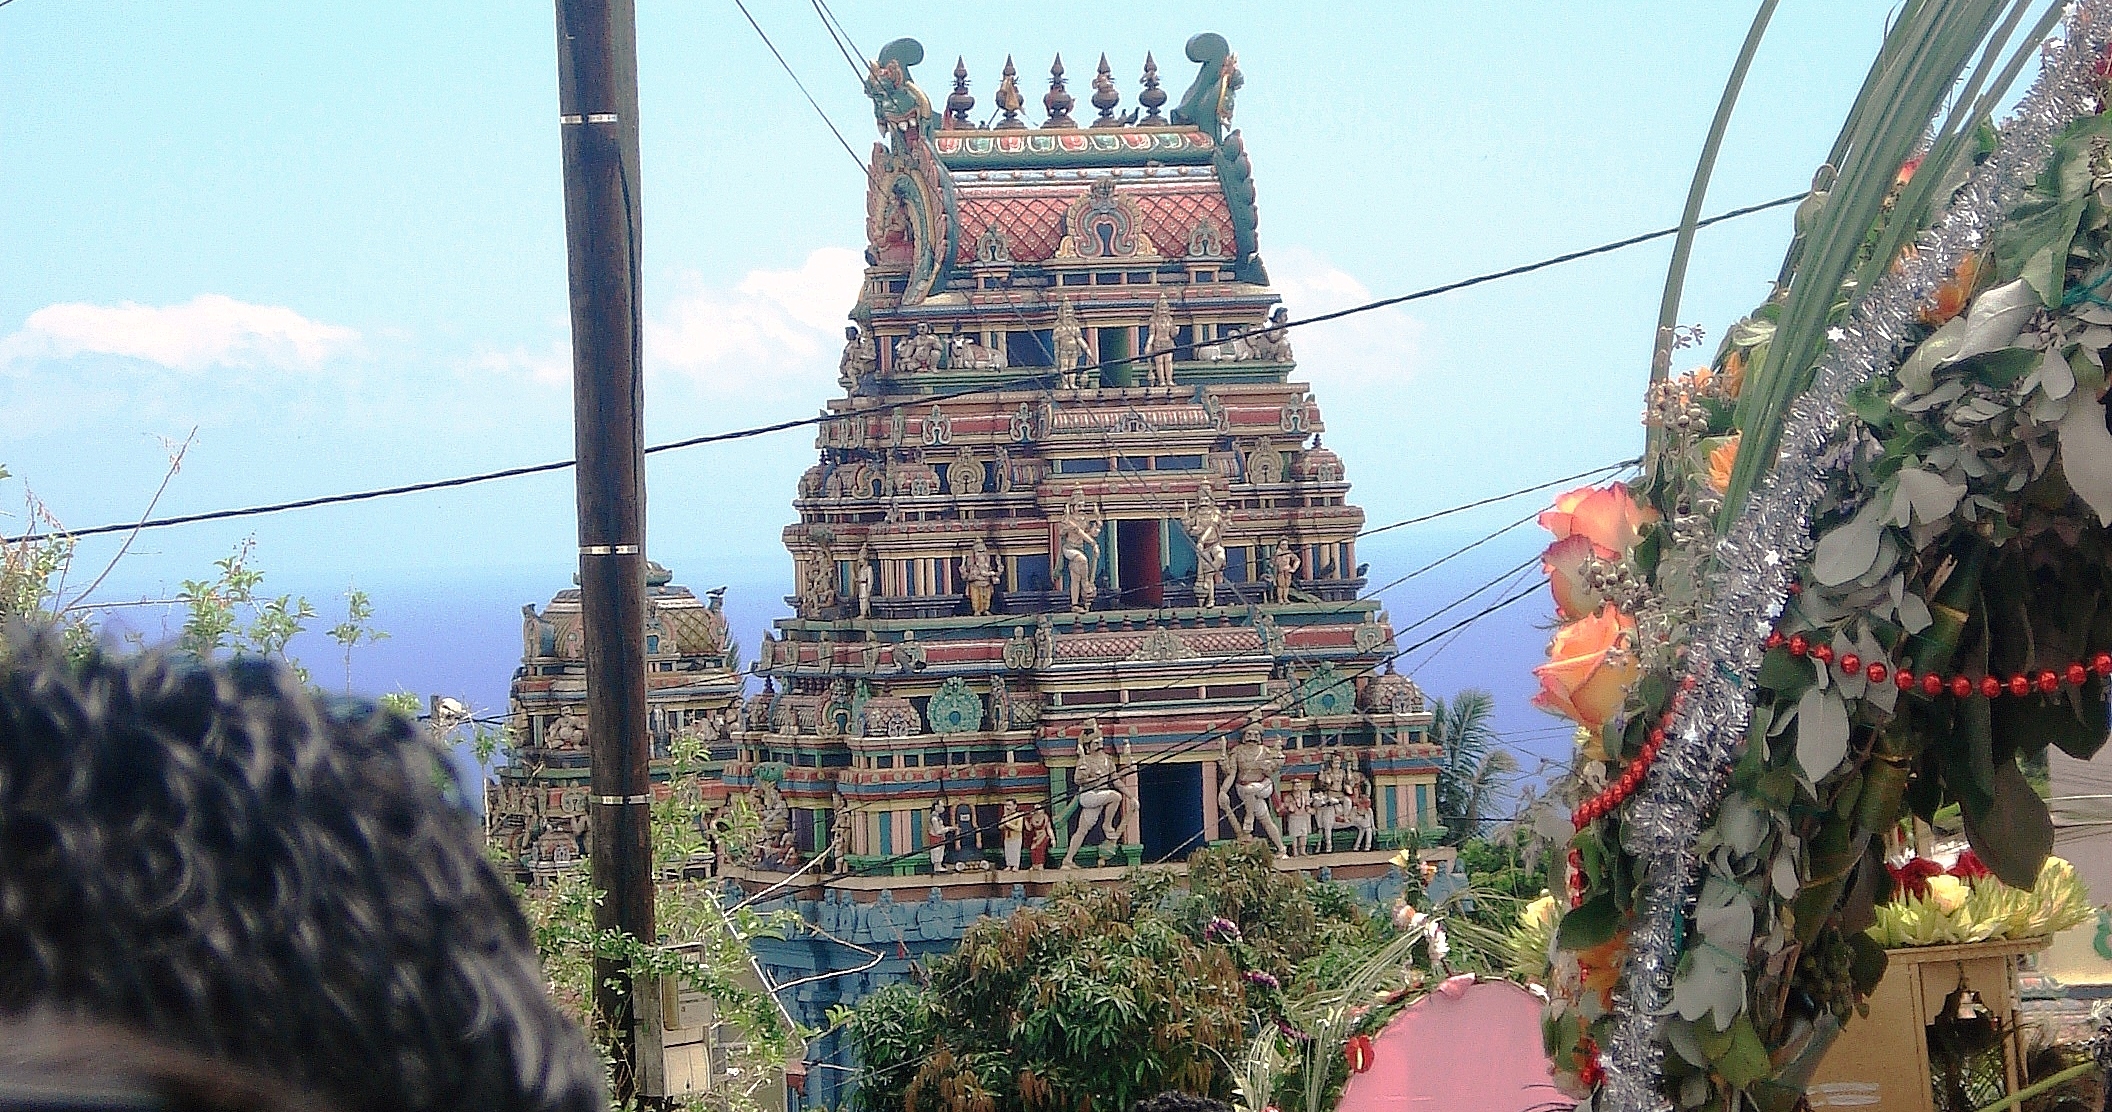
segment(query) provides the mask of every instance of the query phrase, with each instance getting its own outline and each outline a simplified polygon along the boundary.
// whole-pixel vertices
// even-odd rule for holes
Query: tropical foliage
[[[866,1109],[956,1112],[1127,1107],[1137,1099],[1170,1089],[1225,1099],[1266,1084],[1305,1085],[1304,1058],[1296,1049],[1299,987],[1342,980],[1399,933],[1361,911],[1345,888],[1273,869],[1264,843],[1249,842],[1197,851],[1184,878],[1138,872],[1122,883],[1096,888],[1064,885],[1043,905],[969,927],[957,951],[935,963],[924,986],[892,985],[861,1002],[849,1027],[860,1058],[859,1099]],[[1254,1053],[1282,1068],[1242,1071]]]
[[[1517,769],[1515,756],[1500,743],[1493,724],[1494,699],[1487,690],[1468,688],[1457,692],[1451,700],[1435,699],[1431,701],[1432,722],[1427,736],[1441,751],[1437,788],[1438,818],[1445,828],[1444,844],[1457,844],[1479,833],[1489,807],[1507,777]]]

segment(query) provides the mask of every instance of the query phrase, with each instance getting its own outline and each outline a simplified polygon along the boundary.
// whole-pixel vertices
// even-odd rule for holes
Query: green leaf
[[[1556,940],[1559,947],[1566,950],[1578,951],[1591,949],[1612,940],[1618,929],[1620,914],[1611,893],[1600,893],[1564,915],[1558,927]]]
[[[2062,471],[2069,485],[2095,512],[2101,524],[2112,525],[2112,431],[2106,428],[2106,406],[2092,395],[2073,398],[2058,428]]]
[[[2046,698],[2000,699],[1992,709],[1992,726],[1995,736],[2009,743],[2015,751],[2030,752],[2050,743],[2078,760],[2089,760],[2103,746],[2112,730],[2112,718],[2108,718],[2108,706],[2101,690],[2093,693],[2085,689],[2073,705],[2060,695]]]
[[[1998,762],[1995,770],[1992,802],[1980,805],[1968,797],[1961,800],[1965,831],[1970,845],[1991,871],[2005,884],[2028,892],[2035,887],[2041,866],[2053,847],[2054,828],[2045,802],[2034,791],[2014,760]]]
[[[2025,348],[2006,347],[1958,360],[1956,366],[1958,370],[1987,385],[1999,389],[2006,389],[2038,366],[2044,356],[2040,352]]]
[[[1778,647],[1765,653],[1756,678],[1757,686],[1777,693],[1785,701],[1798,695],[1816,681],[1814,667],[1808,659],[1796,657],[1783,647]]]
[[[1724,1053],[1714,1061],[1719,1074],[1727,1084],[1736,1089],[1743,1089],[1768,1076],[1772,1070],[1772,1064],[1765,1045],[1754,1028],[1749,1015],[1741,1014],[1730,1026],[1728,1033],[1731,1037]]]
[[[1819,539],[1813,551],[1812,576],[1822,586],[1836,586],[1856,579],[1869,571],[1875,564],[1885,523],[1891,509],[1891,499],[1881,491],[1867,502],[1849,522],[1834,527]]]
[[[1846,937],[1853,954],[1849,972],[1858,992],[1866,996],[1875,990],[1887,968],[1889,960],[1885,950],[1865,933],[1857,932]]]
[[[1850,734],[1850,729],[1845,704],[1837,691],[1813,687],[1805,691],[1801,698],[1797,715],[1797,758],[1807,780],[1815,785],[1836,769],[1846,756]]]

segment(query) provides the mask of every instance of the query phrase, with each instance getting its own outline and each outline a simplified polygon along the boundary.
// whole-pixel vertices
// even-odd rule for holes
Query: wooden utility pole
[[[635,0],[556,0],[559,90],[573,350],[579,577],[584,628],[590,771],[591,878],[603,896],[595,922],[651,945],[656,939],[650,836],[650,762],[643,635],[645,608],[643,405],[639,287],[641,271]],[[595,1005],[618,1057],[617,1095],[626,1106],[638,1096],[640,1074],[657,1075],[657,1062],[641,1061],[626,962],[597,958]]]

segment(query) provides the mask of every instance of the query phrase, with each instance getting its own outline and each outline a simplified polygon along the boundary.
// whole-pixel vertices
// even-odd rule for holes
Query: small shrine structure
[[[1437,760],[1422,692],[1387,664],[1397,645],[1356,553],[1364,522],[1309,385],[1298,380],[1286,315],[1258,252],[1254,178],[1242,135],[1228,126],[1244,79],[1224,38],[1202,33],[1185,47],[1200,71],[1172,103],[1148,54],[1136,106],[1125,112],[1103,57],[1085,110],[1069,92],[1061,58],[1051,68],[1040,124],[1020,118],[1027,96],[1008,57],[990,122],[978,125],[964,61],[938,106],[911,78],[924,48],[905,38],[883,48],[867,82],[881,132],[868,168],[866,272],[840,363],[841,396],[830,399],[783,538],[794,565],[796,617],[777,621],[754,666],[764,685],[744,703],[722,776],[764,819],[758,850],[719,871],[749,892],[783,892],[832,940],[758,944],[775,983],[802,982],[794,1012],[805,1022],[904,972],[915,953],[951,947],[965,922],[1033,900],[1059,879],[1115,878],[1123,867],[1177,862],[1208,841],[1259,836],[1281,844],[1283,868],[1311,868],[1370,889],[1401,882],[1387,862],[1416,830],[1434,830]],[[820,980],[816,972],[863,967],[877,947],[888,959],[856,975]]]
[[[525,882],[540,883],[561,870],[584,867],[589,849],[588,811],[589,773],[583,625],[578,589],[560,591],[540,612],[531,604],[522,606],[523,656],[509,687],[508,758],[486,786],[486,835]],[[654,562],[647,567],[648,606],[644,638],[647,666],[648,727],[652,738],[654,791],[662,796],[672,789],[671,743],[682,734],[695,739],[704,754],[723,746],[734,720],[742,686],[737,652],[723,610],[723,587],[700,600],[689,588],[673,584],[671,572]],[[725,797],[714,760],[698,761],[695,787],[709,805]]]

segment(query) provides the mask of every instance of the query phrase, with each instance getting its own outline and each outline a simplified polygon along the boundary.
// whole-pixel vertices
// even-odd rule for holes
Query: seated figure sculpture
[[[446,753],[405,719],[368,704],[313,695],[285,668],[255,659],[208,665],[170,653],[70,658],[55,638],[15,631],[0,636],[0,857],[0,1025],[50,1015],[111,1030],[255,1075],[341,1110],[535,1109],[592,1112],[603,1106],[600,1066],[582,1034],[549,1000],[526,920],[479,847],[479,833]]]

